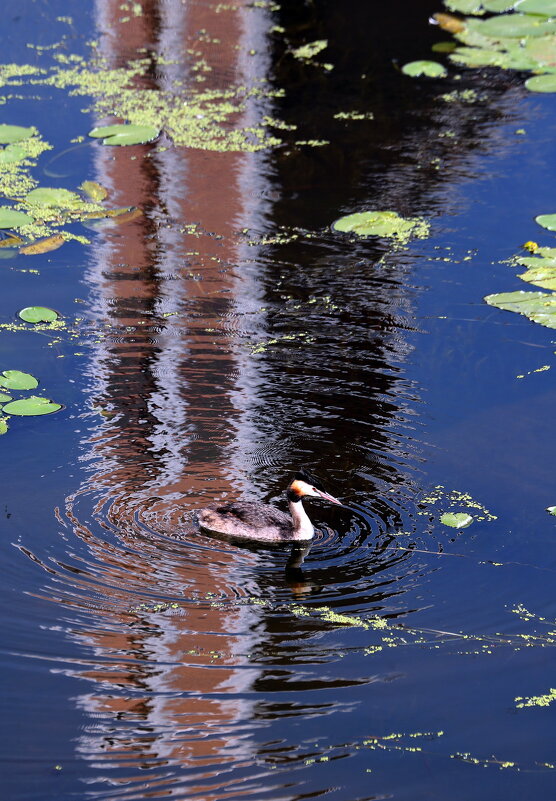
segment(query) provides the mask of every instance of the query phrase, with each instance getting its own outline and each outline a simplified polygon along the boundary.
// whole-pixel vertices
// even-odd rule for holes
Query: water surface
[[[209,66],[203,89],[265,79],[280,94],[258,98],[244,113],[243,125],[265,114],[291,125],[280,146],[257,152],[218,152],[164,142],[123,148],[70,144],[100,122],[86,97],[27,83],[2,106],[2,122],[36,125],[55,149],[41,157],[36,175],[42,184],[72,189],[88,178],[107,186],[113,206],[139,206],[145,214],[133,222],[91,233],[92,245],[68,243],[50,255],[6,259],[0,312],[5,323],[30,302],[54,307],[76,326],[77,338],[2,331],[3,364],[39,375],[45,392],[66,405],[56,416],[13,420],[4,444],[2,675],[4,686],[3,780],[7,799],[277,799],[329,798],[335,801],[553,798],[553,707],[517,707],[515,698],[549,694],[554,622],[554,524],[544,508],[554,504],[552,414],[555,396],[552,367],[554,333],[482,302],[486,293],[523,288],[507,261],[528,238],[552,244],[532,216],[553,210],[554,98],[528,95],[517,76],[494,71],[466,72],[445,81],[409,80],[395,66],[423,56],[442,35],[426,23],[437,7],[427,2],[282,4],[145,2],[135,17],[131,5],[100,1],[67,10],[67,3],[25,1],[7,14],[5,62],[51,64],[55,53],[89,55],[91,39],[114,67],[151,53],[154,66],[143,79],[159,91],[177,76],[190,89],[198,84],[190,49]],[[254,498],[282,505],[285,484],[299,465],[309,465],[346,508],[307,504],[319,531],[309,552],[239,547],[190,531],[183,515],[215,499]],[[334,218],[368,207],[429,219],[432,235],[399,248],[381,239],[356,240],[330,231]],[[322,38],[329,43],[312,65],[292,58],[291,49]],[[447,509],[475,514],[469,529],[449,529],[438,520]],[[441,95],[467,88],[477,93],[473,103],[445,101]],[[356,110],[374,118],[339,120],[333,114]]]

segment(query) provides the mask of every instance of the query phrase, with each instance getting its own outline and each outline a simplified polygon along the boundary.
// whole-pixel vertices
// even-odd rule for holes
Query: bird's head
[[[294,502],[299,501],[305,497],[315,497],[338,505],[342,505],[340,501],[325,491],[320,481],[307,470],[304,468],[297,472],[288,486],[287,495],[289,500]]]

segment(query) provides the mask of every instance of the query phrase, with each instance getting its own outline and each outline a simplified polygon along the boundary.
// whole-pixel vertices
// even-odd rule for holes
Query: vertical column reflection
[[[254,681],[253,671],[240,670],[241,655],[251,647],[256,611],[244,608],[229,611],[194,604],[187,615],[152,616],[130,610],[142,597],[180,596],[186,587],[189,595],[220,597],[237,593],[237,559],[257,559],[223,547],[214,563],[212,553],[200,551],[189,560],[165,553],[158,542],[137,541],[145,532],[137,522],[145,511],[169,533],[180,525],[180,509],[222,494],[232,498],[242,492],[243,456],[254,434],[250,411],[259,381],[254,365],[247,365],[238,335],[248,312],[260,306],[257,277],[237,268],[244,256],[240,230],[260,225],[264,210],[259,203],[265,186],[264,159],[253,153],[204,151],[191,148],[160,149],[148,145],[131,148],[97,148],[96,179],[108,189],[113,206],[139,206],[145,214],[137,221],[105,231],[98,239],[86,275],[91,297],[90,313],[99,331],[88,370],[93,405],[105,418],[84,446],[91,475],[68,504],[77,534],[85,539],[103,577],[94,591],[105,598],[91,613],[91,625],[72,634],[99,656],[99,664],[78,674],[97,685],[77,701],[95,720],[80,737],[79,751],[104,769],[120,767],[106,779],[114,784],[138,781],[135,769],[173,763],[192,771],[194,790],[207,798],[218,797],[216,776],[227,763],[250,757],[250,738],[233,739],[239,722],[250,717],[247,702],[238,696]],[[253,14],[245,2],[228,2],[229,14],[216,14],[208,3],[142,2],[143,13],[122,23],[121,0],[96,0],[103,55],[115,67],[151,51],[154,69],[143,80],[150,89],[167,89],[177,78],[193,86],[198,76],[186,68],[183,56],[200,30],[204,33],[195,46],[210,67],[203,88],[242,84],[264,74],[267,64],[263,47],[266,12]],[[93,505],[104,527],[116,532],[116,545],[107,546],[82,520]],[[212,654],[226,652],[225,664],[209,670]],[[260,55],[247,61],[245,54],[255,42]],[[166,780],[150,776],[149,788]]]

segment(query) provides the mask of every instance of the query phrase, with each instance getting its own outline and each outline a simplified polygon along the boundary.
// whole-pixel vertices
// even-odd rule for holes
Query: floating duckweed
[[[329,45],[327,40],[317,40],[299,47],[291,51],[294,57],[301,60],[310,60]]]
[[[552,702],[556,700],[556,688],[550,688],[549,692],[543,695],[527,697],[515,697],[516,708],[534,707],[532,706],[544,707],[549,706]]]
[[[496,516],[491,513],[484,505],[477,501],[468,493],[457,490],[448,490],[442,485],[437,485],[432,491],[421,499],[421,504],[428,506],[436,504],[441,502],[443,506],[448,507],[446,514],[451,521],[451,523],[441,520],[447,525],[451,525],[458,528],[466,526],[456,525],[458,521],[464,522],[464,518],[471,518],[467,525],[474,519],[478,521],[491,521],[496,519]],[[460,512],[455,514],[451,511],[454,507],[466,510],[466,512]],[[426,515],[430,514],[430,510],[424,510],[417,513],[421,515]],[[473,516],[469,515],[469,510],[473,510]]]
[[[367,112],[349,111],[347,112],[338,112],[333,115],[334,119],[345,120],[371,120],[375,118],[373,112]]]

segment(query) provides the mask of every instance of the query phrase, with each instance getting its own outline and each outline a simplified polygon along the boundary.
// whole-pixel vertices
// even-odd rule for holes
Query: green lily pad
[[[473,14],[482,13],[482,4],[481,0],[445,0],[445,4],[450,11],[458,12],[462,14]]]
[[[545,214],[543,215],[539,215],[535,217],[535,221],[540,225],[545,228],[552,231],[556,231],[556,214]]]
[[[451,53],[455,50],[457,46],[455,42],[451,41],[441,41],[433,44],[431,48],[433,52],[444,53]]]
[[[43,207],[49,207],[70,209],[85,205],[84,202],[77,193],[61,188],[56,188],[40,187],[29,192],[25,199],[28,204]]]
[[[32,396],[25,399],[13,401],[5,405],[2,411],[7,414],[17,416],[34,416],[50,414],[60,410],[62,405],[51,401],[46,398],[36,396]]]
[[[0,403],[4,403],[8,402],[12,400],[12,397],[6,393],[0,392]]]
[[[467,20],[468,27],[476,30],[485,35],[496,39],[515,38],[519,39],[534,36],[542,36],[556,31],[556,21],[533,15],[517,13],[497,15],[485,20],[471,19]]]
[[[550,513],[549,514],[556,516],[556,506],[549,506],[551,507],[547,507],[546,511]]]
[[[446,77],[447,71],[445,67],[437,62],[426,60],[417,60],[406,64],[401,68],[403,73],[409,76],[416,77],[423,75],[429,77],[437,77],[441,78]]]
[[[556,65],[556,35],[534,38],[527,41],[524,48],[527,55],[533,59],[542,67],[552,67]]]
[[[448,512],[441,515],[440,520],[444,525],[454,528],[464,528],[470,525],[473,521],[473,517],[466,513],[454,513]]]
[[[556,290],[556,266],[542,266],[543,259],[536,259],[537,266],[532,267],[524,273],[518,275],[518,277],[527,282],[541,287],[545,289]],[[539,267],[539,262],[541,263]]]
[[[3,206],[5,207],[0,207],[0,229],[9,228],[18,228],[30,224],[34,221],[32,217],[22,212]]]
[[[542,15],[551,17],[556,15],[556,0],[521,0],[518,4],[519,10],[525,13]]]
[[[18,316],[25,321],[31,323],[48,322],[52,322],[58,319],[58,313],[52,309],[46,307],[34,306],[26,307],[19,312]]]
[[[0,376],[0,386],[10,389],[19,390],[27,390],[36,388],[38,385],[38,380],[32,375],[16,370],[5,370]]]
[[[35,127],[26,127],[4,124],[0,124],[0,144],[10,144],[22,141],[32,136],[35,132]]]
[[[530,91],[544,93],[549,93],[556,92],[556,73],[548,73],[546,74],[534,76],[526,80],[525,87]]]
[[[514,7],[516,0],[483,0],[482,4],[485,10],[490,12],[497,13],[511,10]]]
[[[12,144],[0,150],[0,165],[13,164],[22,161],[27,155],[27,154],[24,148],[16,144]]]
[[[0,435],[7,433],[8,429],[8,425],[7,418],[1,416],[0,421]]]
[[[146,143],[152,141],[158,137],[160,133],[159,129],[153,126],[147,125],[125,124],[117,124],[115,125],[105,126],[92,129],[88,135],[94,138],[102,138],[105,145],[130,145]]]
[[[344,216],[335,221],[332,225],[332,229],[339,232],[352,233],[363,237],[374,236],[393,238],[406,243],[411,236],[426,237],[429,231],[429,224],[418,218],[402,218],[394,211],[365,211]]]
[[[531,320],[549,328],[556,328],[556,293],[550,294],[539,292],[515,291],[514,292],[493,294],[485,297],[487,303],[500,309],[516,312],[525,316]]]

